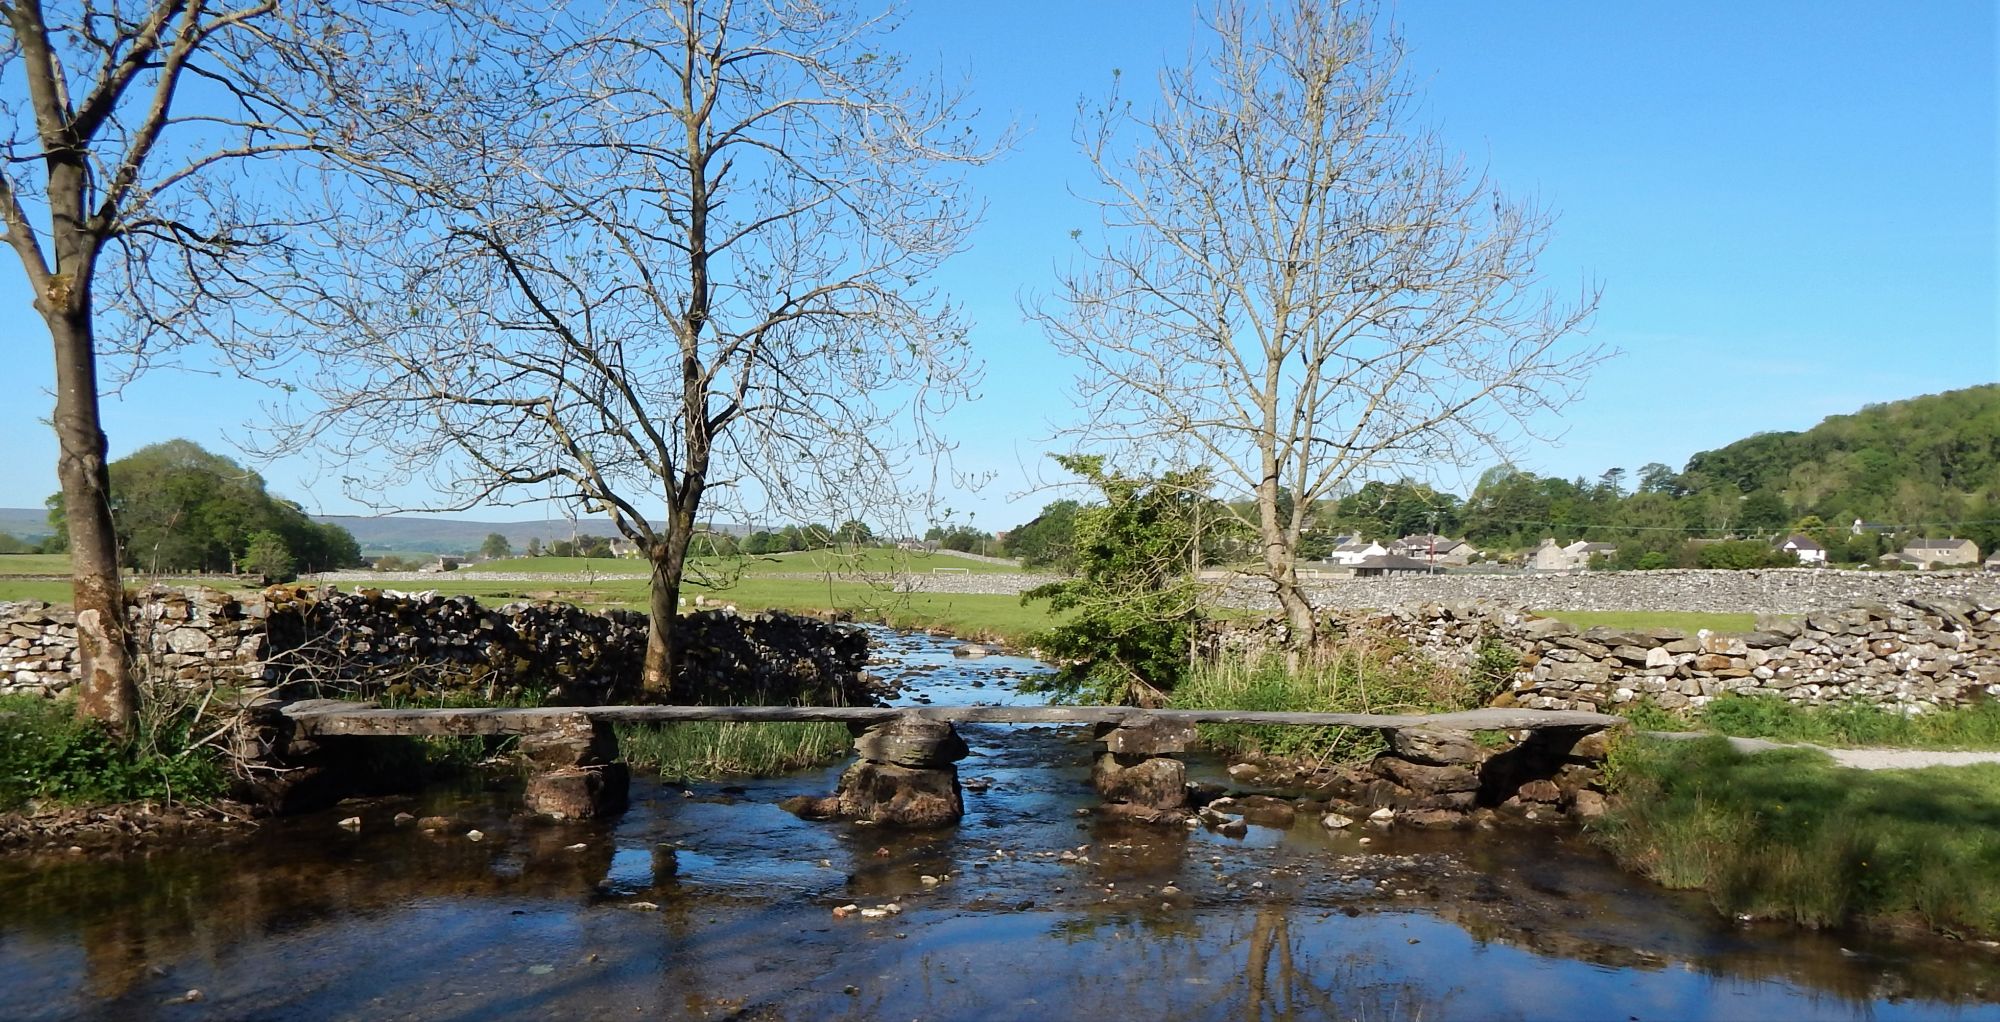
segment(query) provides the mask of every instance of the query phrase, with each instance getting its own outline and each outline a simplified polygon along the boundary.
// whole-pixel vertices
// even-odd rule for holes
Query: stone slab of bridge
[[[630,773],[618,756],[615,723],[828,721],[846,723],[855,737],[856,763],[845,772],[833,796],[802,801],[791,807],[807,816],[865,819],[890,825],[927,826],[954,823],[964,811],[955,765],[969,751],[954,725],[968,723],[1092,725],[1098,744],[1092,780],[1110,808],[1148,819],[1178,812],[1186,807],[1185,768],[1177,757],[1191,746],[1198,723],[1361,728],[1389,732],[1558,731],[1580,736],[1623,724],[1621,717],[1589,712],[1492,708],[1428,715],[1149,709],[1107,706],[739,707],[646,705],[515,708],[390,708],[338,700],[305,700],[256,706],[247,740],[273,761],[314,749],[326,739],[368,736],[522,735],[522,754],[532,766],[525,799],[531,811],[558,818],[588,818],[623,810]]]

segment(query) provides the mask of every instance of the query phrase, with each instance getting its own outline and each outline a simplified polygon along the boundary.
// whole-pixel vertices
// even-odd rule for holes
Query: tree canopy
[[[212,572],[256,571],[276,576],[295,570],[316,572],[361,564],[358,542],[342,526],[313,522],[297,504],[266,492],[263,478],[227,457],[209,452],[189,440],[177,439],[145,447],[109,465],[113,516],[123,566],[145,572],[191,571]],[[266,534],[264,568],[279,563],[269,556],[278,544],[290,563],[273,573],[244,563],[254,538]],[[66,505],[60,493],[48,498],[51,525],[59,535],[66,531]]]

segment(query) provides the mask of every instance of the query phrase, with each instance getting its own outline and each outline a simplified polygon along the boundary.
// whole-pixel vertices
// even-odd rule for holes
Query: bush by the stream
[[[74,701],[24,697],[0,697],[0,811],[14,811],[42,801],[65,804],[106,804],[139,801],[190,801],[220,797],[228,778],[209,748],[189,748],[191,722],[146,720],[141,739],[126,741],[114,739],[98,724],[76,718]]]
[[[1880,771],[1837,768],[1822,754],[1808,750],[1740,754],[1720,738],[1674,741],[1634,738],[1617,743],[1606,770],[1615,798],[1613,811],[1597,825],[1596,838],[1626,865],[1668,887],[1704,890],[1720,911],[1823,927],[1855,922],[1915,922],[1956,935],[2000,935],[2000,765]]]

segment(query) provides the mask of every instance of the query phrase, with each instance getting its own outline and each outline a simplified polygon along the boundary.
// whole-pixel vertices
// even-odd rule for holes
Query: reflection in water
[[[740,794],[635,781],[632,810],[617,822],[560,824],[514,816],[519,792],[462,789],[364,806],[358,834],[334,825],[354,807],[273,823],[247,840],[111,862],[70,859],[0,862],[0,1017],[13,1018],[857,1018],[1208,1018],[1228,1020],[1520,1017],[1994,1017],[2000,966],[1991,950],[1728,926],[1695,897],[1659,891],[1617,871],[1575,837],[1553,832],[1479,834],[1327,833],[1306,820],[1286,833],[1255,827],[1246,839],[1090,817],[1087,737],[1061,727],[967,727],[968,816],[958,828],[916,834],[796,820],[775,807],[785,795],[830,789],[836,769],[741,785]],[[1037,665],[1008,657],[954,662],[948,644],[890,635],[883,639],[936,704],[1020,699],[1005,682]],[[458,825],[433,835],[391,822],[396,812],[453,817]],[[191,988],[203,991],[199,1004],[174,1003]],[[848,903],[873,913],[835,916]]]

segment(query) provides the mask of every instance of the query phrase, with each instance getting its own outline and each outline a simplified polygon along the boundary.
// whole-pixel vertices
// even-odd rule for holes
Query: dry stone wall
[[[647,617],[632,611],[590,612],[565,603],[527,602],[486,609],[471,598],[365,589],[344,593],[330,587],[279,586],[245,598],[206,588],[148,590],[133,605],[134,625],[150,654],[145,664],[181,682],[213,677],[218,683],[251,686],[283,685],[299,693],[368,697],[459,691],[494,699],[511,695],[575,705],[634,699],[647,641]],[[747,615],[716,609],[682,616],[674,700],[717,703],[783,701],[867,703],[872,695],[865,676],[866,636],[857,630],[785,613]],[[62,605],[0,602],[0,694],[59,695],[74,684],[77,670],[74,613]]]
[[[1392,637],[1433,661],[1469,672],[1492,664],[1494,648],[1504,649],[1516,665],[1500,682],[1498,705],[1614,712],[1641,698],[1673,711],[1696,707],[1727,693],[1767,694],[1806,704],[1846,702],[1915,710],[1956,705],[2000,693],[2000,596],[1975,599],[1913,598],[1810,613],[1796,619],[1765,615],[1749,634],[1690,633],[1674,629],[1577,628],[1517,607],[1488,603],[1427,603],[1380,612],[1336,613],[1329,618],[1325,641],[1336,645],[1357,634]],[[1283,638],[1282,622],[1266,622],[1255,626],[1226,628],[1205,637],[1209,654],[1255,655]]]
[[[1660,611],[1798,614],[1907,599],[1946,598],[1968,600],[2000,598],[2000,573],[1972,571],[1865,571],[1795,568],[1750,570],[1688,569],[1616,572],[1413,574],[1363,578],[1324,578],[1303,580],[1317,607],[1355,609],[1484,600],[1516,606],[1569,611]],[[1274,609],[1268,584],[1240,578],[1226,584],[1232,602],[1264,609]]]

